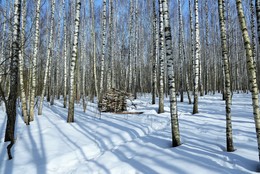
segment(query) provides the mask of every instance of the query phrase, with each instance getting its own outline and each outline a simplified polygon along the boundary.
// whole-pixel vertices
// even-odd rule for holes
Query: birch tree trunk
[[[103,0],[103,7],[102,24],[102,48],[101,53],[102,51],[101,60],[101,64],[100,85],[100,94],[99,101],[101,101],[103,95],[104,89],[103,85],[104,79],[104,63],[105,55],[106,39],[106,0]]]
[[[228,56],[227,40],[226,27],[224,5],[225,7],[225,1],[223,0],[218,0],[219,21],[219,23],[221,32],[221,36],[222,54],[224,69],[225,76],[224,74],[225,82],[225,91],[226,95],[225,99],[226,109],[226,144],[227,150],[228,152],[232,152],[235,150],[233,144],[232,132],[231,113],[231,106],[232,102],[231,98],[230,75]]]
[[[189,0],[189,14],[190,28],[190,32],[191,44],[191,48],[190,59],[192,62],[192,66],[194,66],[194,62],[193,64],[194,58],[194,43],[193,39],[194,41],[194,38],[193,29],[194,31],[193,26],[193,12],[192,7],[191,0]],[[191,100],[189,100],[189,104],[191,104]],[[194,68],[195,67],[191,68],[194,69]],[[193,73],[194,72],[190,73],[193,74]],[[192,78],[194,81],[193,77]]]
[[[35,33],[34,48],[32,62],[32,68],[31,72],[32,76],[30,95],[30,106],[29,117],[29,121],[33,121],[34,119],[34,110],[35,96],[36,78],[36,68],[37,58],[39,47],[38,49],[39,39],[39,28],[40,12],[41,0],[37,0],[36,9],[35,27]]]
[[[194,81],[194,101],[193,110],[193,114],[195,114],[199,112],[198,109],[198,102],[199,84],[199,69],[200,63],[199,65],[200,59],[200,41],[199,24],[199,13],[198,4],[198,0],[195,0],[195,34],[195,52],[194,69],[195,78]]]
[[[160,26],[159,24],[160,29],[159,33],[160,41],[160,45],[159,50],[160,48],[159,55],[159,64],[160,68],[159,75],[159,108],[158,113],[164,113],[164,58],[165,60],[164,55],[165,55],[164,52],[164,32],[163,15],[163,11],[162,0],[159,0],[159,4],[160,12],[159,10],[160,22]]]
[[[155,98],[156,100],[157,83],[157,66],[158,54],[158,35],[157,22],[156,5],[156,0],[153,0],[153,74],[152,91],[152,104],[154,104],[156,103]]]
[[[130,21],[129,28],[130,32],[129,37],[129,61],[128,76],[128,82],[129,80],[128,86],[129,92],[132,92],[132,77],[133,79],[132,74],[133,76],[132,71],[132,65],[133,51],[132,53],[133,49],[133,22],[133,0],[130,0]]]
[[[260,159],[260,119],[259,106],[258,91],[258,87],[256,79],[256,70],[254,64],[254,60],[253,60],[251,44],[249,35],[247,29],[246,22],[243,9],[241,0],[236,0],[237,13],[238,13],[239,20],[240,26],[242,33],[244,42],[244,46],[246,50],[246,55],[247,69],[250,86],[251,93],[252,95],[252,101],[254,118],[256,131],[258,147],[258,151],[259,161]]]
[[[71,59],[70,72],[70,79],[69,100],[69,104],[67,121],[68,123],[73,122],[74,122],[74,91],[75,83],[74,85],[75,75],[75,67],[77,56],[78,42],[79,30],[80,20],[80,16],[81,0],[77,0],[76,3],[76,10],[74,31],[74,35],[73,42]]]
[[[210,64],[210,58],[209,51],[207,50],[211,49],[209,47],[209,24],[208,19],[209,21],[208,8],[208,0],[205,0],[205,7],[206,19],[205,24],[206,22],[206,34],[205,38],[206,42],[205,54],[206,52],[205,69],[205,95],[209,94],[208,93],[209,85],[209,79],[208,81],[209,74],[208,69],[210,68],[208,68]]]
[[[91,11],[92,23],[91,25],[92,29],[91,33],[93,45],[93,72],[94,80],[95,92],[97,96],[98,99],[99,97],[98,87],[97,80],[97,73],[96,62],[97,64],[96,57],[96,41],[95,26],[95,19],[94,8],[94,4],[93,0],[90,0],[90,7]]]
[[[19,47],[20,39],[20,26],[21,6],[21,0],[15,0],[14,7],[14,13],[13,32],[12,51],[10,69],[10,86],[12,86],[12,88],[10,88],[10,93],[6,102],[7,116],[7,123],[5,135],[5,142],[10,140],[10,144],[7,147],[7,151],[9,159],[9,160],[12,159],[11,150],[12,147],[15,142],[15,138],[14,135],[15,131],[16,111],[16,103],[18,92],[18,69],[19,57],[19,53],[20,45]]]
[[[44,95],[46,87],[47,80],[49,68],[49,62],[51,58],[51,52],[53,45],[53,32],[54,18],[55,2],[55,0],[52,0],[51,3],[51,21],[50,30],[49,41],[47,53],[47,58],[46,63],[44,76],[43,83],[43,87],[41,92],[40,103],[39,101],[38,115],[42,115],[42,111],[43,105]],[[52,98],[54,98],[54,93],[52,93]]]
[[[67,21],[66,16],[66,7],[65,9],[66,5],[65,0],[63,0],[63,28],[64,36],[63,51],[64,71],[64,78],[63,85],[64,83],[63,96],[64,99],[63,106],[65,109],[67,106],[67,24],[66,19]]]
[[[27,4],[26,0],[22,0],[22,5],[21,22],[21,31],[20,42],[21,44],[19,52],[19,73],[20,91],[21,102],[22,108],[22,112],[24,120],[27,126],[29,124],[28,120],[27,105],[27,100],[25,94],[24,81],[23,77],[24,65],[24,54],[25,36],[25,32],[26,20]]]
[[[109,59],[108,64],[107,81],[107,89],[111,89],[112,87],[113,78],[112,76],[113,66],[112,68],[114,52],[113,37],[114,22],[113,17],[113,0],[109,0]]]
[[[115,42],[116,42],[115,34],[116,30],[116,25],[115,20],[116,22],[115,16],[114,18],[116,4],[116,0],[115,1],[115,3],[113,3],[113,0],[111,0],[111,19],[112,23],[111,30],[111,46],[113,46],[111,52],[111,86],[112,88],[116,88],[116,83],[115,70],[116,72],[115,67],[116,50],[117,49],[116,46]]]
[[[4,18],[3,27],[3,38],[2,36],[3,40],[2,38],[1,48],[0,63],[4,63],[3,62],[5,58],[4,52],[5,48],[4,50],[4,44],[5,42],[3,42],[4,40],[5,41],[5,36],[6,30],[7,26],[6,28],[7,19],[6,15],[6,11],[4,11],[3,14]],[[0,85],[3,85],[1,84],[2,80],[2,75],[4,72],[4,68],[2,65],[0,68],[0,75],[1,73],[0,78]]]
[[[257,22],[257,26],[258,40],[259,45],[260,43],[260,0],[255,0],[256,12]]]
[[[180,86],[179,88],[180,92],[180,102],[183,102],[184,100],[184,95],[183,97],[184,89],[184,84],[183,86],[184,80],[183,81],[184,77],[184,71],[183,69],[184,65],[183,56],[184,50],[182,50],[183,48],[184,42],[182,42],[183,40],[183,24],[182,17],[181,4],[180,0],[178,0],[178,8],[179,24],[179,39],[178,37],[179,41],[178,45],[179,55],[179,61],[180,73],[179,71],[180,75],[180,80],[179,78]]]
[[[172,146],[175,147],[181,145],[180,138],[179,127],[177,111],[177,104],[175,86],[175,79],[173,65],[172,42],[171,29],[169,21],[168,1],[169,0],[162,0],[164,22],[165,28],[164,26],[165,35],[166,55],[167,60],[168,80],[168,85],[170,96],[170,109],[171,119],[172,139]]]

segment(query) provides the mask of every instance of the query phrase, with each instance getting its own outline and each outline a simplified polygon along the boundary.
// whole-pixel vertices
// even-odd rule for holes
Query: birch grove
[[[259,103],[260,67],[259,51],[260,41],[260,0],[251,0],[247,1],[233,0],[204,1],[200,0],[144,0],[104,0],[96,1],[78,0],[74,1],[62,0],[15,0],[11,1],[3,0],[1,4],[0,17],[0,36],[1,40],[0,47],[0,107],[6,107],[7,121],[5,140],[11,142],[9,149],[9,158],[12,158],[10,149],[14,143],[14,131],[16,111],[16,103],[25,123],[28,127],[35,118],[35,113],[47,117],[45,110],[49,108],[54,109],[59,106],[57,101],[62,101],[63,110],[67,117],[67,122],[72,124],[79,113],[73,109],[75,105],[83,107],[82,115],[90,112],[102,115],[101,105],[106,101],[106,96],[114,90],[134,96],[126,101],[130,109],[136,109],[139,97],[147,97],[152,105],[151,109],[165,116],[169,115],[173,147],[181,146],[181,138],[178,118],[182,113],[178,109],[178,101],[181,105],[188,104],[194,104],[184,109],[186,113],[192,113],[191,117],[200,117],[200,113],[205,111],[203,100],[204,95],[212,95],[221,94],[218,102],[222,102],[225,110],[226,142],[220,142],[226,145],[226,151],[231,152],[235,151],[236,142],[233,138],[233,119],[232,96],[237,94],[246,93],[251,93],[257,143],[260,158],[260,140]],[[113,96],[114,102],[118,99]],[[91,110],[96,107],[95,111]]]

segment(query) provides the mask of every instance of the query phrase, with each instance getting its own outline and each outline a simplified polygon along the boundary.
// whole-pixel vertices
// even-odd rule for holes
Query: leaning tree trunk
[[[257,139],[258,147],[258,151],[259,159],[260,161],[260,119],[259,106],[258,91],[258,87],[256,77],[256,71],[252,54],[251,42],[250,39],[247,29],[245,17],[243,9],[241,0],[236,0],[236,4],[238,16],[239,18],[240,26],[242,33],[244,42],[244,46],[246,50],[246,55],[247,69],[250,86],[250,88],[252,96],[253,111],[255,124]]]
[[[20,39],[20,20],[21,12],[20,14],[21,6],[21,0],[15,0],[14,7],[14,13],[13,32],[12,51],[10,69],[10,84],[13,88],[10,88],[10,92],[7,102],[6,100],[7,118],[7,123],[5,135],[5,142],[7,141],[11,141],[9,145],[8,144],[7,149],[9,160],[12,159],[11,150],[12,147],[15,142],[15,136],[14,138],[15,131],[16,111],[16,101],[18,92],[17,87],[18,89],[18,71],[19,53],[20,45],[19,47]]]
[[[49,43],[47,53],[47,58],[46,63],[44,76],[43,83],[43,87],[41,92],[41,96],[38,110],[38,115],[42,115],[42,111],[43,105],[44,95],[46,87],[47,80],[49,68],[49,62],[51,58],[51,52],[53,45],[53,34],[54,18],[55,2],[55,0],[52,0],[51,9],[51,24],[50,28]],[[54,93],[51,94],[54,95]],[[52,97],[54,97],[53,95]]]
[[[69,98],[69,104],[67,121],[68,123],[73,122],[74,122],[74,90],[75,83],[74,85],[75,75],[75,66],[77,57],[78,41],[79,32],[80,16],[81,0],[77,0],[76,3],[76,9],[74,34],[72,52],[71,58],[70,73],[70,81]]]
[[[25,46],[24,48],[25,42],[25,33],[26,19],[26,15],[27,9],[26,0],[22,0],[22,5],[21,22],[21,37],[20,42],[21,44],[19,54],[19,73],[20,89],[20,93],[22,109],[22,113],[23,115],[24,121],[27,125],[29,124],[28,119],[27,106],[27,102],[25,94],[24,83],[23,75],[24,67],[24,52]]]
[[[170,109],[171,119],[172,139],[172,146],[175,147],[181,145],[180,139],[179,126],[178,119],[177,104],[175,86],[175,81],[173,65],[173,60],[172,47],[173,49],[172,42],[171,29],[169,21],[168,1],[169,0],[162,0],[162,5],[164,21],[165,27],[164,26],[165,36],[165,41],[167,61],[168,79],[168,85],[170,96]]]
[[[199,71],[200,53],[200,42],[199,25],[199,13],[198,4],[198,0],[195,0],[195,33],[195,52],[194,69],[195,76],[194,83],[194,101],[193,110],[193,114],[195,114],[199,112],[198,109],[198,102],[199,84]]]
[[[164,111],[164,65],[164,41],[164,28],[163,19],[162,0],[159,0],[159,4],[160,12],[159,11],[160,19],[160,26],[159,24],[160,29],[159,33],[160,41],[159,50],[160,48],[159,55],[159,64],[160,68],[159,75],[159,108],[158,113],[163,113]]]
[[[36,9],[35,27],[35,33],[34,48],[32,62],[32,66],[31,75],[32,75],[30,95],[30,106],[29,117],[29,121],[33,121],[34,119],[34,108],[35,96],[36,78],[36,69],[37,57],[39,48],[38,43],[39,45],[39,26],[40,14],[40,10],[41,0],[37,0]]]
[[[233,152],[234,150],[232,134],[231,112],[231,102],[232,104],[231,95],[231,90],[230,83],[231,85],[230,74],[229,66],[228,55],[227,40],[226,27],[224,5],[225,7],[225,1],[223,0],[218,0],[219,20],[220,29],[221,33],[221,37],[222,53],[223,63],[224,67],[224,71],[225,75],[224,74],[225,84],[225,91],[226,95],[225,99],[226,107],[226,143],[227,151],[229,152]]]

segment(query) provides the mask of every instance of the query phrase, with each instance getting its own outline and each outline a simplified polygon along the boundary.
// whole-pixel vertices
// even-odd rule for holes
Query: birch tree
[[[193,114],[195,114],[199,112],[198,109],[198,102],[199,84],[199,71],[200,53],[200,41],[199,24],[199,13],[198,4],[198,0],[195,0],[195,5],[194,3],[195,9],[194,7],[195,11],[195,52],[194,69],[195,78],[194,81],[194,99],[193,110]]]
[[[163,11],[162,0],[159,0],[159,10],[160,8],[159,14],[160,18],[159,29],[160,27],[159,35],[160,39],[159,46],[159,68],[160,66],[159,71],[159,108],[158,113],[163,113],[164,111],[164,58],[164,30],[163,15]]]
[[[157,19],[156,8],[155,3],[156,5],[156,0],[153,0],[153,74],[152,91],[152,104],[156,104],[155,103],[157,88],[157,71],[158,51],[158,36]]]
[[[33,121],[34,119],[34,112],[35,96],[36,78],[36,69],[37,57],[39,48],[38,43],[39,45],[39,26],[40,14],[40,10],[41,0],[37,0],[36,3],[36,9],[35,26],[35,31],[34,48],[32,60],[31,78],[30,96],[30,106],[29,117],[29,121]]]
[[[95,21],[94,8],[94,4],[93,0],[90,0],[90,4],[91,16],[92,20],[91,27],[91,33],[93,45],[93,72],[94,80],[95,92],[97,96],[98,99],[99,97],[98,87],[97,80],[97,73],[96,62],[97,64],[96,57],[96,42],[95,25]]]
[[[29,124],[28,120],[27,105],[27,100],[25,95],[24,80],[23,78],[24,74],[23,75],[24,67],[24,58],[25,34],[26,19],[27,11],[27,4],[26,0],[22,0],[21,21],[21,31],[20,42],[19,59],[19,75],[20,89],[20,93],[22,109],[22,113],[23,115],[24,121],[27,125]]]
[[[100,81],[100,86],[99,91],[100,89],[100,94],[99,101],[101,100],[103,93],[104,89],[103,85],[104,79],[104,63],[105,55],[106,39],[106,0],[103,0],[103,6],[102,23],[102,44],[101,53],[102,51],[101,60]]]
[[[63,46],[63,56],[64,66],[63,64],[64,68],[64,77],[63,82],[64,86],[63,91],[63,99],[64,97],[63,107],[66,108],[67,106],[67,28],[66,9],[66,5],[65,0],[63,0],[63,28],[64,38],[63,36],[64,41]]]
[[[171,121],[172,141],[172,146],[175,147],[181,145],[180,139],[179,126],[178,119],[177,104],[175,86],[175,79],[173,67],[173,60],[172,47],[173,49],[172,42],[171,29],[169,21],[168,1],[169,0],[162,0],[162,6],[164,22],[165,40],[167,64],[168,76],[168,85],[170,96],[170,109]]]
[[[76,12],[75,16],[74,33],[73,42],[71,59],[70,68],[70,77],[69,100],[69,104],[67,121],[68,123],[73,122],[74,122],[74,90],[75,71],[75,67],[77,56],[78,43],[79,31],[80,20],[80,16],[81,0],[77,0],[76,3]]]
[[[254,60],[253,60],[251,44],[250,38],[248,33],[247,28],[244,12],[241,0],[236,0],[236,4],[238,17],[239,19],[240,27],[242,34],[244,42],[244,46],[246,51],[246,61],[248,76],[249,83],[250,89],[252,96],[252,101],[254,118],[255,124],[256,132],[258,147],[258,151],[259,161],[260,159],[260,119],[259,106],[258,91],[258,87],[256,79],[256,70],[254,64]]]
[[[258,40],[259,45],[260,43],[260,0],[255,0],[256,12],[257,22],[257,26]]]
[[[129,63],[128,72],[128,82],[129,80],[128,87],[129,91],[132,92],[132,77],[133,79],[132,74],[133,76],[132,71],[132,65],[133,51],[132,53],[133,49],[133,22],[134,16],[133,12],[134,14],[133,0],[130,0],[130,14],[129,31],[129,53],[128,58],[129,62],[127,63]]]
[[[46,87],[47,80],[49,68],[49,62],[51,58],[51,52],[53,45],[53,32],[54,18],[55,2],[55,0],[52,0],[51,3],[51,21],[50,30],[49,41],[47,53],[47,57],[46,61],[44,77],[43,82],[43,87],[41,93],[40,101],[38,111],[38,115],[42,115],[42,111],[43,105],[44,95]],[[51,94],[54,95],[54,94],[55,93]],[[54,98],[54,96],[51,97]]]
[[[14,5],[14,14],[13,31],[12,52],[10,66],[10,86],[12,86],[12,88],[10,88],[10,92],[7,100],[4,98],[6,105],[7,118],[7,122],[5,136],[5,142],[10,141],[10,143],[7,147],[7,151],[9,160],[12,159],[11,149],[15,142],[15,135],[14,137],[15,131],[16,111],[16,103],[18,92],[18,69],[19,57],[20,45],[19,47],[20,39],[20,26],[21,6],[21,0],[15,0]],[[2,89],[0,86],[2,93],[3,93]]]
[[[218,1],[219,21],[221,33],[221,38],[222,52],[222,56],[224,68],[225,77],[224,75],[225,81],[225,91],[226,95],[225,99],[226,109],[226,144],[227,150],[228,152],[232,152],[236,149],[234,149],[232,134],[231,112],[231,102],[232,104],[231,97],[230,77],[230,72],[229,67],[230,67],[228,59],[227,39],[226,29],[225,14],[224,8],[225,4],[225,1],[223,0],[218,0]]]

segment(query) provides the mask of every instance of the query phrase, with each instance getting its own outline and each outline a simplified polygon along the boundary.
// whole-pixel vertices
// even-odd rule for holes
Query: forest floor
[[[236,151],[231,153],[225,151],[225,104],[220,94],[203,96],[199,98],[199,114],[192,115],[192,105],[187,104],[187,99],[182,103],[178,102],[179,125],[182,145],[175,148],[171,148],[171,135],[170,124],[169,101],[165,98],[165,113],[157,114],[158,105],[151,105],[151,96],[141,96],[134,102],[138,108],[128,107],[129,111],[143,112],[143,114],[117,114],[105,113],[99,114],[95,104],[88,102],[87,113],[82,112],[82,104],[75,104],[75,123],[66,124],[67,109],[63,107],[62,100],[55,100],[55,105],[51,106],[45,101],[42,116],[35,116],[35,121],[31,122],[30,126],[26,126],[22,121],[20,108],[19,107],[16,128],[17,139],[12,151],[14,159],[9,161],[6,152],[6,147],[9,143],[4,143],[4,136],[6,121],[6,117],[4,113],[4,105],[0,106],[0,174],[84,174],[88,173],[121,174],[141,173],[150,174],[158,173],[167,174],[190,174],[194,173],[203,174],[225,174],[254,173],[258,164],[258,156],[255,129],[252,111],[251,94],[234,94],[233,99],[232,112],[233,138]]]

